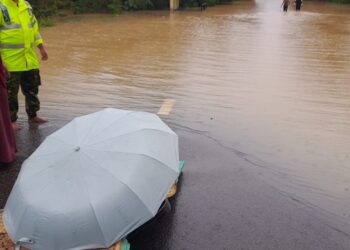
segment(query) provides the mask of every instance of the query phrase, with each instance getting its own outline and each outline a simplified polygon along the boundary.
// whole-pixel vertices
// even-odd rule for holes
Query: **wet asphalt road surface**
[[[249,164],[239,152],[223,146],[219,142],[196,131],[183,127],[178,127],[170,125],[179,134],[180,142],[180,157],[185,160],[185,169],[179,183],[178,193],[171,201],[172,208],[153,221],[142,230],[129,239],[134,250],[162,249],[166,250],[185,249],[257,249],[311,249],[320,250],[349,249],[350,243],[350,236],[338,228],[343,226],[340,221],[335,228],[333,219],[302,202],[270,186],[259,177],[259,172],[247,166]],[[40,143],[46,136],[65,124],[55,121],[41,127],[33,126],[29,128],[24,124],[24,129],[17,134],[18,150],[17,159],[14,164],[0,171],[1,208],[3,207],[20,168],[22,162]]]

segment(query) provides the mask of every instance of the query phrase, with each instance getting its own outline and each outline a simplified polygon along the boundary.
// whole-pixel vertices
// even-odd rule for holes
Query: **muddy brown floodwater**
[[[319,214],[317,220],[325,220],[327,225],[343,235],[347,240],[334,240],[338,245],[297,244],[275,245],[261,242],[256,246],[244,236],[247,244],[243,244],[239,235],[225,237],[221,235],[221,245],[216,249],[324,249],[347,249],[350,231],[350,6],[306,1],[300,13],[294,11],[293,5],[285,15],[280,8],[280,1],[268,0],[251,1],[236,1],[227,5],[212,7],[202,12],[196,9],[171,13],[164,11],[126,13],[118,16],[100,15],[86,15],[67,18],[56,25],[42,30],[50,57],[41,67],[43,82],[41,90],[42,114],[50,119],[50,123],[41,127],[25,129],[17,135],[20,150],[18,162],[24,160],[46,136],[76,116],[96,111],[104,107],[110,107],[157,112],[165,99],[173,99],[174,105],[169,115],[162,116],[165,121],[180,134],[180,145],[182,139],[182,158],[186,158],[184,181],[177,206],[182,215],[189,214],[181,195],[190,194],[205,199],[205,193],[214,197],[223,190],[235,190],[234,180],[206,186],[195,186],[200,183],[210,183],[217,177],[238,173],[232,172],[238,165],[268,187],[313,213]],[[182,227],[173,222],[175,229],[166,237],[173,239],[172,245],[159,243],[155,249],[214,249],[208,242],[197,248],[195,242],[186,241],[186,236],[195,233],[187,231],[180,236],[176,235],[176,227]],[[7,195],[11,188],[18,169],[2,173],[8,184],[1,184]],[[214,152],[219,152],[209,160],[214,165],[202,169],[200,163],[190,165]],[[236,207],[217,207],[213,204],[210,211],[221,208],[221,217]],[[217,223],[214,228],[230,232],[229,225]],[[26,128],[22,99],[20,123]],[[194,147],[198,149],[211,143],[219,147],[209,146],[196,154]],[[241,189],[254,195],[250,185]],[[174,240],[186,242],[175,245]],[[308,232],[307,225],[300,232]],[[195,232],[200,239],[201,230]],[[3,206],[7,197],[1,199]],[[193,219],[194,224],[202,221]],[[221,155],[221,150],[229,153]],[[243,215],[246,209],[240,208]],[[194,146],[196,141],[201,147]],[[328,233],[324,231],[318,237]]]

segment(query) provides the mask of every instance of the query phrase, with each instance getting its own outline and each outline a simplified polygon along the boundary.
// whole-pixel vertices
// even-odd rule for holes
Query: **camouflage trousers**
[[[38,98],[39,87],[41,84],[40,74],[38,69],[33,69],[33,70],[17,72],[9,72],[9,76],[7,78],[7,84],[9,104],[10,114],[12,123],[18,119],[17,113],[19,108],[18,102],[18,98],[19,86],[22,92],[25,97],[25,104],[26,112],[29,118],[33,118],[37,116],[37,112],[40,108],[40,102]]]

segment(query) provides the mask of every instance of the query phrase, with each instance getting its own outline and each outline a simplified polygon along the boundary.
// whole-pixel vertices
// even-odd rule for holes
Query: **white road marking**
[[[165,99],[157,114],[160,115],[169,115],[172,110],[173,107],[175,103],[175,100],[173,99]]]

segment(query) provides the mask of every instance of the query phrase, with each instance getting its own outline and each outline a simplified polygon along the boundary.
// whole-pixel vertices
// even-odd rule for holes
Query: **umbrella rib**
[[[35,152],[26,160],[30,160],[35,159],[42,157],[56,154],[61,153],[63,153],[68,152],[73,150],[69,149],[69,150],[67,149],[65,150],[52,152],[44,154],[38,154],[40,155],[35,154]]]
[[[160,163],[161,164],[165,166],[168,166],[165,163],[157,159],[156,158],[146,154],[142,153],[123,152],[117,152],[109,150],[102,150],[92,149],[88,149],[90,150],[98,152],[109,152],[117,154],[126,154],[140,156],[145,156],[145,157]],[[179,174],[179,172],[177,172],[172,168],[170,166],[169,170],[170,169],[176,173],[177,174]]]
[[[18,222],[15,226],[14,223],[10,223],[14,226],[11,226],[12,230],[14,231],[13,235],[8,234],[10,235],[8,236],[12,236],[11,239],[14,239],[18,232],[19,224],[22,220],[22,219],[27,211],[28,209],[28,207],[25,207],[18,220]],[[8,226],[5,219],[3,219],[3,221],[4,225],[8,227]],[[6,214],[6,209],[5,212]]]
[[[74,144],[72,144],[58,137],[57,137],[53,134],[52,134],[46,138],[52,138],[60,141],[69,145],[74,146]],[[46,141],[45,139],[44,143]]]
[[[130,230],[134,230],[134,227],[140,223],[140,222],[144,223],[146,222],[142,222],[142,219],[139,219],[137,220],[126,228],[125,227],[124,232],[118,235],[113,239],[113,243],[117,242],[118,241],[126,236],[127,236],[128,233],[132,231]]]
[[[136,113],[131,111],[130,112],[123,115],[123,116],[116,120],[112,121],[112,123],[107,126],[108,127],[103,128],[103,132],[104,131],[110,127],[116,122],[124,118],[125,120],[125,117],[133,113]],[[98,119],[102,116],[103,112],[101,112],[101,116],[98,117]],[[97,135],[94,137],[97,137],[98,133]],[[91,125],[90,129],[92,127]],[[84,139],[86,138],[85,136]]]
[[[37,196],[37,197],[41,197],[39,196],[45,191],[47,187],[51,185],[51,183],[47,183],[40,191],[38,195]],[[20,223],[22,219],[28,209],[28,208],[27,206],[24,210],[24,211],[21,215],[20,219],[18,219],[18,220]],[[26,197],[21,193],[23,193],[21,189],[19,187],[18,189],[20,193],[21,197]],[[49,168],[46,168],[42,170],[37,173],[37,174],[43,172]],[[32,200],[29,200],[29,204],[33,205],[33,204]],[[18,184],[16,180],[15,186],[19,185]],[[36,238],[36,234],[35,233],[34,238]],[[17,235],[17,230],[15,230],[16,232]],[[55,164],[57,162],[56,160]],[[51,163],[50,167],[52,165]]]
[[[94,124],[92,121],[88,130],[84,136],[84,137],[80,140],[82,144],[85,139],[86,139],[87,135],[89,135],[90,132],[94,126]],[[103,112],[100,112],[99,116],[96,118],[94,122],[96,122],[100,119],[103,114]],[[76,124],[78,120],[76,118]],[[77,127],[77,124],[76,125]],[[79,141],[79,138],[78,139]]]
[[[137,199],[142,201],[141,197],[138,196],[128,185],[118,178],[111,172],[107,169],[103,167],[100,163],[95,160],[87,154],[84,152],[83,152],[87,157],[93,161],[98,165],[99,165],[102,170],[106,172],[110,175],[115,179],[118,181],[129,190],[130,190],[132,194],[137,197]],[[153,216],[153,212],[142,202],[140,202],[152,216]]]
[[[99,221],[97,217],[96,212],[94,208],[91,203],[90,194],[88,190],[88,188],[86,191],[89,197],[89,205],[92,210],[97,223],[99,227],[103,238],[105,243],[107,242],[103,231]],[[89,186],[87,181],[84,176],[85,171],[82,169],[81,169],[82,175],[83,180],[87,186]],[[78,166],[81,168],[81,164]],[[80,159],[79,160],[80,162]]]
[[[160,130],[153,128],[141,128],[143,129],[139,129],[132,131],[128,132],[128,133],[117,135],[112,137],[108,137],[106,140],[95,142],[96,143],[85,145],[88,146],[92,146],[100,143],[104,143],[117,138],[132,134],[138,132],[142,131],[146,131],[150,130],[151,131],[155,131],[171,135],[170,130],[169,132],[161,130]]]
[[[67,161],[66,157],[64,158],[63,157],[59,159],[58,159],[53,162],[47,166],[43,169],[38,172],[35,173],[35,175],[39,174],[48,170],[55,164],[61,161],[62,159],[63,158],[65,160],[64,162]],[[27,162],[28,161],[31,161],[36,159],[34,159],[28,158]],[[29,176],[31,177],[35,176],[33,175]],[[18,179],[19,181],[22,179]],[[71,155],[73,153],[72,151]]]

